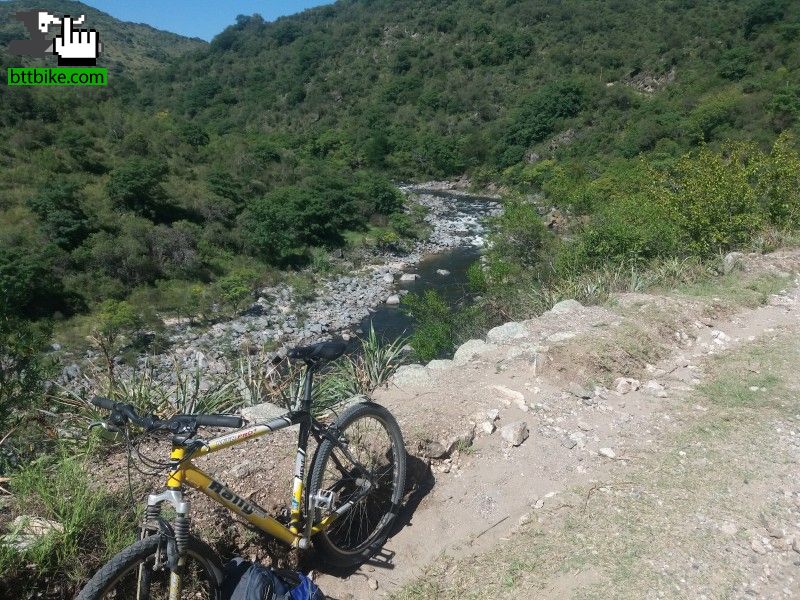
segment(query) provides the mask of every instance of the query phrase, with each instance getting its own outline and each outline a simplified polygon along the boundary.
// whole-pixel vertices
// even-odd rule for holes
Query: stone
[[[249,461],[245,460],[233,466],[230,471],[233,476],[237,478],[243,478],[248,476],[253,473],[254,469],[254,465]]]
[[[577,383],[575,382],[571,382],[568,386],[568,391],[573,395],[581,399],[592,399],[592,393]]]
[[[501,428],[501,435],[504,440],[515,447],[521,445],[529,436],[529,431],[527,423],[523,421],[517,421],[508,424]]]
[[[557,303],[551,308],[549,312],[556,314],[565,314],[577,311],[583,308],[583,305],[579,302],[573,299],[567,299]]]
[[[497,409],[491,409],[486,411],[486,416],[489,420],[493,422],[499,420],[500,416],[500,411]]]
[[[391,379],[395,386],[413,386],[427,383],[432,379],[429,371],[425,366],[417,364],[411,364],[400,366]]]
[[[448,270],[444,269],[437,269],[436,273],[441,276],[448,276],[452,273]]]
[[[444,359],[436,359],[430,361],[427,365],[428,370],[445,370],[453,367],[454,364],[452,360]]]
[[[388,284],[392,284],[394,281],[394,277],[391,273],[387,273],[383,275],[381,279],[384,283]]]
[[[667,393],[664,386],[655,380],[650,380],[644,387],[644,391],[650,395],[659,398],[663,398],[667,397]]]
[[[723,261],[723,272],[725,275],[729,274],[741,266],[741,262],[744,256],[744,254],[740,252],[730,252],[724,256]]]
[[[581,430],[585,432],[591,431],[593,428],[591,425],[584,422],[578,422],[577,427]]]
[[[501,385],[494,385],[490,387],[501,395],[501,401],[504,405],[509,406],[513,403],[523,412],[527,412],[529,408],[525,401],[525,397],[523,393],[520,392]]]
[[[459,347],[454,354],[452,362],[456,365],[464,365],[476,358],[494,350],[498,347],[493,344],[487,344],[484,340],[474,339],[466,342]]]
[[[489,330],[486,335],[486,341],[490,343],[501,345],[510,343],[513,341],[528,337],[529,333],[527,329],[520,323],[516,322],[509,322]]]
[[[496,430],[496,426],[493,420],[489,420],[481,423],[480,427],[482,431],[486,434],[492,434]]]
[[[760,555],[763,555],[767,553],[767,550],[761,542],[757,538],[752,538],[750,544],[752,551]]]
[[[395,294],[388,296],[385,302],[388,306],[389,305],[395,306],[400,304],[401,300],[399,295],[398,294]]]
[[[572,449],[577,445],[577,441],[571,437],[567,437],[562,440],[562,441],[561,445],[566,448],[568,449]]]
[[[557,332],[550,335],[546,338],[548,342],[553,343],[557,343],[566,341],[574,338],[578,335],[574,332]]]
[[[55,521],[35,516],[20,515],[11,522],[8,527],[9,531],[11,532],[1,538],[2,542],[14,548],[19,551],[25,550],[35,544],[37,540],[53,533],[63,533],[64,529],[63,525]]]
[[[269,402],[265,402],[251,406],[243,407],[240,413],[242,417],[251,423],[264,423],[287,414],[288,410],[275,404]]]
[[[474,441],[475,433],[475,425],[469,425],[461,432],[452,437],[449,441],[447,447],[447,453],[451,454],[458,449],[464,449],[470,447]]]
[[[410,273],[406,273],[401,275],[399,281],[405,283],[412,282],[416,281],[419,277],[419,275],[417,274]]]
[[[612,387],[616,392],[623,395],[633,391],[637,391],[641,386],[640,380],[631,378],[619,377],[613,381]]]
[[[599,455],[607,458],[612,459],[616,458],[616,455],[614,451],[610,448],[601,448],[597,451]]]
[[[422,448],[420,454],[423,458],[438,459],[444,459],[448,454],[447,448],[444,447],[441,443],[432,441],[425,444]]]
[[[379,586],[378,582],[376,579],[372,578],[368,578],[367,582],[370,589],[374,591],[378,590]]]

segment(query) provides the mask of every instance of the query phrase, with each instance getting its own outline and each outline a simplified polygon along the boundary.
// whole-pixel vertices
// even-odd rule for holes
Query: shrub
[[[792,147],[792,138],[787,134],[783,134],[775,143],[769,156],[759,163],[755,172],[756,188],[759,199],[771,223],[780,228],[800,228],[800,153]]]
[[[417,357],[421,360],[425,361],[441,357],[453,351],[456,345],[482,331],[488,323],[488,318],[482,307],[477,305],[458,308],[450,307],[443,297],[434,290],[429,290],[422,294],[408,294],[403,298],[401,308],[416,322],[416,327],[409,341]]]
[[[45,380],[50,374],[50,366],[42,355],[50,337],[50,329],[48,324],[43,322],[33,323],[13,316],[0,314],[0,423],[4,424],[0,437],[12,428],[16,420],[14,413],[20,409],[29,410],[40,404],[44,389]]]
[[[546,248],[552,244],[553,237],[540,218],[535,205],[518,199],[512,199],[505,202],[503,213],[492,221],[491,226],[489,257],[492,261],[506,263],[512,272],[516,270],[530,270],[538,268],[546,256]]]
[[[109,197],[116,206],[127,210],[131,210],[143,216],[151,218],[162,216],[166,194],[162,185],[167,169],[163,164],[152,160],[147,160],[136,157],[111,172],[106,188]]]
[[[214,295],[225,306],[236,311],[241,310],[248,302],[252,300],[258,277],[258,274],[253,270],[245,268],[241,268],[232,271],[216,280],[212,286]]]
[[[686,243],[686,251],[694,255],[707,256],[747,243],[763,225],[765,220],[755,191],[750,182],[754,156],[758,152],[749,146],[737,144],[726,146],[724,154],[705,147],[693,154],[684,156],[679,162],[667,185],[672,189],[669,201],[678,226]]]

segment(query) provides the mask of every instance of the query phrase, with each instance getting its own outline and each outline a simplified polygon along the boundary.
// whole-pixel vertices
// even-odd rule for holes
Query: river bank
[[[291,285],[282,284],[262,289],[256,301],[234,318],[208,325],[198,325],[186,322],[167,322],[168,350],[160,354],[138,357],[137,369],[149,369],[157,381],[169,385],[177,384],[177,370],[192,370],[201,367],[205,381],[231,371],[231,358],[244,352],[298,345],[337,336],[351,338],[365,331],[377,311],[374,325],[378,334],[396,338],[411,325],[403,321],[396,303],[410,288],[416,292],[423,291],[432,283],[430,274],[423,269],[425,277],[419,277],[417,266],[438,257],[436,274],[440,279],[454,276],[464,277],[467,259],[476,259],[485,241],[485,219],[501,211],[499,200],[496,196],[469,194],[458,189],[447,189],[447,184],[434,183],[425,185],[406,185],[399,187],[402,192],[427,209],[426,219],[431,231],[427,239],[418,241],[409,252],[384,251],[371,256],[368,263],[350,272],[326,278],[319,282],[313,299],[303,302]],[[87,386],[79,361],[63,368],[58,382],[73,389]],[[117,372],[123,377],[132,372],[133,367],[119,363]],[[89,352],[85,358],[90,362],[98,360],[98,355]],[[446,253],[453,252],[453,268],[447,269],[449,257]]]

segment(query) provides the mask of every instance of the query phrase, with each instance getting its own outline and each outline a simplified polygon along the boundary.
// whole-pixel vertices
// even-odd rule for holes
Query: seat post
[[[314,363],[310,361],[305,364],[307,365],[304,386],[304,410],[311,411],[314,367]]]

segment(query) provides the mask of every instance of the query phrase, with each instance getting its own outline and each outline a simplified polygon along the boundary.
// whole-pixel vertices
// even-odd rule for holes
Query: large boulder
[[[582,304],[576,300],[572,299],[567,299],[557,303],[551,308],[549,312],[556,314],[565,314],[578,311],[583,308]]]
[[[501,345],[512,343],[513,341],[525,338],[530,334],[525,326],[517,322],[509,322],[489,330],[486,336],[486,341],[490,343]]]
[[[466,341],[457,349],[453,357],[453,363],[456,365],[464,365],[475,358],[497,349],[497,346],[493,344],[487,344],[484,340],[476,339]]]
[[[252,423],[263,423],[284,415],[288,412],[287,409],[269,402],[266,402],[255,405],[241,408],[241,416],[248,421]]]
[[[430,371],[424,366],[419,364],[411,364],[399,367],[392,378],[392,383],[399,387],[405,387],[421,385],[428,383],[431,379]]]

